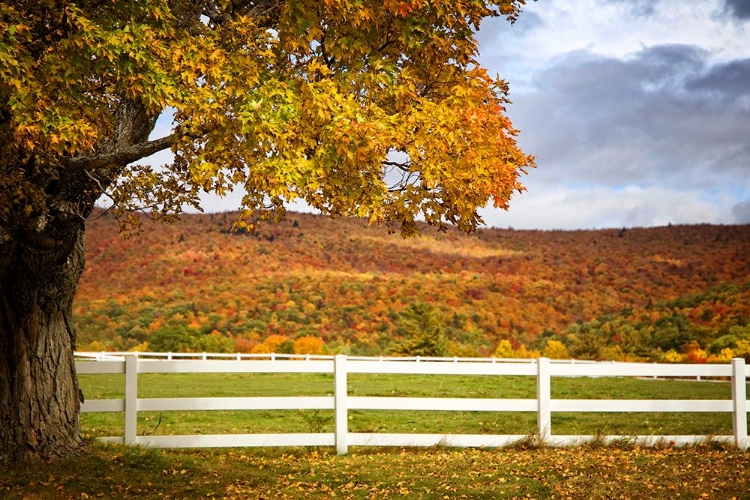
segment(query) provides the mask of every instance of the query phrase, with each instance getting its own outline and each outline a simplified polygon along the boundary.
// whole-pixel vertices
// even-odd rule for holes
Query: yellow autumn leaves
[[[227,485],[222,493],[226,498],[239,499],[250,495],[256,498],[361,498],[370,499],[393,498],[449,499],[462,498],[559,498],[563,499],[616,498],[740,498],[748,480],[747,457],[741,452],[704,447],[677,449],[668,446],[660,449],[592,447],[562,449],[542,448],[499,450],[405,450],[390,452],[363,452],[344,457],[315,452],[286,454],[280,457],[261,457],[251,453],[231,453],[238,463],[256,466],[261,471],[254,477],[245,477]]]
[[[490,202],[505,208],[514,191],[522,189],[518,176],[534,162],[515,145],[516,132],[504,113],[506,85],[489,77],[476,61],[477,44],[473,33],[481,19],[497,9],[511,18],[523,2],[518,0],[433,3],[416,0],[384,2],[344,0],[286,2],[269,12],[238,12],[230,4],[216,6],[221,15],[204,15],[189,1],[152,0],[91,7],[66,6],[54,36],[32,41],[28,24],[46,23],[42,9],[22,11],[1,3],[0,22],[6,29],[2,37],[0,86],[7,95],[15,142],[50,166],[67,156],[96,155],[103,145],[110,147],[119,138],[118,111],[133,101],[145,107],[144,125],[166,110],[174,115],[171,145],[176,160],[161,169],[158,184],[145,168],[126,168],[124,159],[113,201],[128,209],[145,204],[152,210],[178,213],[185,202],[196,203],[198,189],[222,195],[235,188],[244,189],[243,207],[248,218],[283,213],[284,202],[300,199],[330,215],[363,217],[413,234],[419,217],[440,228],[449,221],[470,232],[482,221],[476,211]],[[158,186],[173,186],[178,193],[153,195]],[[400,178],[386,164],[401,157]]]

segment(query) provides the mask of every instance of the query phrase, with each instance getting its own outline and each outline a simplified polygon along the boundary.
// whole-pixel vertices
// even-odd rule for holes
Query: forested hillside
[[[722,361],[737,355],[750,356],[750,226],[715,226],[707,225],[580,231],[528,231],[486,228],[469,237],[450,230],[442,235],[426,227],[422,238],[404,239],[356,219],[334,220],[321,216],[291,213],[285,223],[263,226],[254,234],[230,231],[234,214],[186,215],[175,225],[154,225],[145,221],[143,232],[124,240],[113,217],[99,214],[89,221],[87,231],[87,266],[80,284],[75,307],[79,350],[182,350],[248,352],[339,352],[370,355],[393,353],[433,353],[464,356],[534,356],[677,361]]]

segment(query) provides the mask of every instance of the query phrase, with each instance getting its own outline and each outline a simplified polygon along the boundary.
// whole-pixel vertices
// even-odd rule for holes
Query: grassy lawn
[[[747,499],[750,480],[750,453],[709,445],[684,448],[584,447],[562,449],[513,447],[495,450],[401,449],[384,450],[359,449],[345,456],[337,456],[330,450],[285,449],[179,450],[154,450],[93,443],[83,456],[40,467],[19,467],[0,472],[0,499],[79,499],[102,498],[133,499],[265,499],[306,498],[381,499],[396,498],[419,499],[471,498],[476,499],[535,498],[603,499],[608,498],[674,498]]]
[[[210,374],[143,374],[139,376],[139,397],[327,396],[333,393],[332,375],[318,374]],[[249,433],[306,432],[333,432],[333,411],[259,411],[139,412],[139,435]],[[532,434],[536,432],[536,415],[532,412],[509,412],[377,411],[351,410],[348,415],[350,432],[493,434]],[[472,398],[535,398],[536,389],[534,377],[449,376],[429,375],[416,376],[351,374],[348,381],[349,396],[461,397]],[[632,435],[685,434],[712,435],[732,434],[731,415],[727,413],[552,413],[552,434],[609,434]],[[729,382],[708,382],[611,378],[552,378],[552,398],[567,399],[730,399]],[[79,377],[86,399],[123,398],[123,375],[85,375]],[[82,428],[86,437],[121,436],[123,432],[123,416],[119,414],[82,414]]]

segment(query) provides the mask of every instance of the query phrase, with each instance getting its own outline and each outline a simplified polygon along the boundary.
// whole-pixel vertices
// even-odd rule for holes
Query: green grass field
[[[333,376],[320,374],[141,374],[139,378],[139,397],[323,396],[333,394]],[[247,411],[139,412],[138,435],[304,432],[333,432],[333,411],[258,410]],[[361,411],[352,409],[349,413],[349,432],[472,434],[513,434],[530,435],[536,432],[536,415],[532,412]],[[361,375],[349,375],[348,390],[350,396],[462,397],[470,398],[535,398],[536,390],[534,377]],[[552,413],[552,434],[637,435],[680,434],[715,435],[732,434],[731,414],[724,413]],[[730,399],[729,382],[709,382],[612,378],[552,378],[552,398],[566,399]],[[123,375],[87,375],[79,377],[86,399],[123,398]],[[123,435],[123,414],[82,414],[82,428],[86,437],[119,436]]]

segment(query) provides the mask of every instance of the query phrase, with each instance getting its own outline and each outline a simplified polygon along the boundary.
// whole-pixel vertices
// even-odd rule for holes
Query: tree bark
[[[84,239],[85,221],[77,218],[56,220],[41,231],[24,232],[0,243],[0,464],[45,461],[74,454],[84,446],[80,435],[79,416],[82,397],[77,380],[74,361],[75,337],[71,322],[72,303],[78,281],[84,266]]]
[[[79,415],[83,396],[78,385],[74,361],[75,339],[72,317],[72,303],[85,260],[84,245],[85,220],[92,210],[98,197],[119,177],[127,161],[135,160],[134,150],[146,155],[157,145],[166,148],[172,139],[147,141],[157,117],[138,100],[122,99],[114,113],[114,133],[95,150],[95,156],[79,159],[62,158],[60,165],[44,165],[37,159],[21,154],[13,147],[0,148],[0,166],[27,182],[14,190],[14,184],[2,186],[0,202],[0,464],[47,461],[76,454],[84,445],[80,432]],[[12,199],[20,189],[35,189],[26,201],[27,205],[16,206]],[[0,146],[6,143],[12,145],[12,135],[0,124]],[[29,199],[42,199],[43,208],[30,203]],[[72,165],[64,166],[66,160],[74,161]]]

